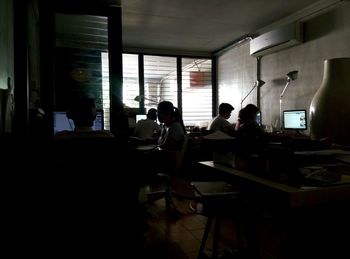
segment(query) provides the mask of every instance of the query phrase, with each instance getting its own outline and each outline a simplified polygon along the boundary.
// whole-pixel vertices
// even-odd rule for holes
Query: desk
[[[253,174],[238,170],[225,165],[217,164],[212,161],[205,161],[203,162],[199,162],[199,165],[213,171],[213,173],[219,173],[224,175],[226,179],[231,179],[239,184],[248,185],[249,189],[256,187],[255,192],[263,193],[264,192],[274,195],[278,195],[279,201],[282,201],[286,203],[287,207],[292,208],[327,204],[335,202],[350,202],[350,184],[339,185],[326,187],[318,187],[307,189],[300,188],[291,186],[253,175]]]
[[[256,223],[260,258],[294,258],[350,258],[350,250],[347,248],[350,241],[349,233],[350,229],[348,206],[350,203],[350,184],[339,185],[330,187],[321,187],[307,190],[272,181],[261,177],[220,164],[216,164],[212,161],[198,162],[199,167],[204,171],[206,170],[231,183],[235,183],[253,199],[253,205],[258,207],[254,212]]]

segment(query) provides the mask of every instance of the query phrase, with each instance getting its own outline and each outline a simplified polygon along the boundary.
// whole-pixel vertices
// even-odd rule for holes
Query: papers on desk
[[[344,184],[350,184],[350,167],[345,164],[337,163],[335,164],[325,164],[312,166],[308,166],[300,168],[299,167],[299,171],[306,181],[305,183],[313,184],[311,185],[316,186],[333,185]]]
[[[223,132],[218,130],[219,131],[216,131],[203,137],[203,139],[214,140],[220,140],[229,139],[233,139],[235,138],[228,135]]]

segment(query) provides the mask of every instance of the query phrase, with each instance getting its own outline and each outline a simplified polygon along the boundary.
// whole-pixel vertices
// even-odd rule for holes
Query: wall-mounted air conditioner
[[[250,41],[250,55],[258,57],[266,55],[277,51],[286,48],[299,44],[303,42],[303,23],[299,22],[288,24],[263,34],[255,38]]]

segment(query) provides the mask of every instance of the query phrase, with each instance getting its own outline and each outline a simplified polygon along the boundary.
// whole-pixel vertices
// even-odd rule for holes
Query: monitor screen
[[[306,130],[307,128],[307,121],[306,110],[286,110],[284,111],[283,112],[283,121],[284,129],[302,130]]]
[[[137,114],[136,117],[136,124],[139,120],[143,119],[146,119],[147,117],[147,115],[143,114]]]
[[[54,133],[61,131],[67,130],[69,131],[73,131],[75,127],[74,124],[73,120],[67,118],[66,113],[65,111],[57,111],[55,112],[54,113]],[[102,110],[98,110],[97,112],[96,110],[96,118],[93,125],[93,130],[102,130],[104,129],[103,116],[103,112]]]
[[[262,125],[261,112],[257,112],[256,118],[256,122],[260,127]]]

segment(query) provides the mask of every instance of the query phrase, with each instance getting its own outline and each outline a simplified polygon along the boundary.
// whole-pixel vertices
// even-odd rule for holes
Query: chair
[[[239,193],[232,185],[219,181],[217,182],[192,182],[191,184],[193,187],[196,194],[196,200],[200,201],[202,205],[202,209],[199,213],[207,216],[207,222],[197,258],[200,259],[204,257],[204,251],[213,220],[215,220],[214,237],[213,236],[212,250],[210,258],[214,259],[218,258],[218,248],[220,236],[221,218],[229,215],[234,217],[236,224],[236,232],[238,244],[240,244],[242,240],[241,235],[239,217],[239,210],[241,201],[239,197]]]
[[[166,151],[166,155],[171,163],[166,170],[166,172],[157,173],[157,177],[161,179],[165,187],[163,190],[149,193],[147,199],[143,204],[148,204],[164,198],[166,207],[168,209],[172,208],[176,212],[178,212],[175,206],[174,202],[172,198],[174,194],[174,196],[179,196],[184,197],[173,192],[171,186],[171,176],[179,174],[183,170],[185,162],[185,157],[189,139],[189,136],[185,135],[181,149],[178,151]]]

